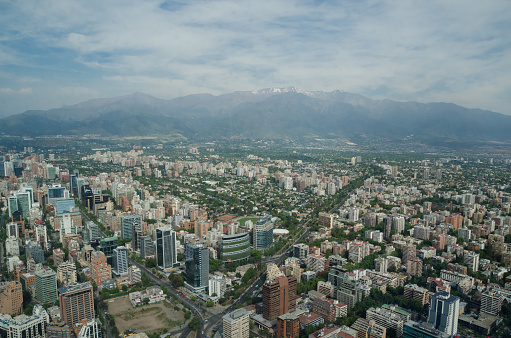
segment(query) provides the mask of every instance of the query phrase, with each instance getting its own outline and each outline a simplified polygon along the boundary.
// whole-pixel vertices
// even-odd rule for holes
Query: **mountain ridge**
[[[293,87],[267,88],[256,91],[239,91],[215,96],[207,93],[189,95],[168,100],[160,99],[144,93],[135,93],[117,97],[93,99],[76,104],[48,110],[32,110],[0,119],[0,133],[22,136],[55,135],[88,135],[92,130],[103,136],[134,136],[179,134],[188,139],[255,138],[285,138],[298,139],[314,135],[327,138],[338,137],[349,138],[355,135],[364,135],[369,138],[381,137],[396,140],[412,135],[423,142],[437,143],[442,139],[456,141],[511,142],[511,116],[479,109],[467,108],[450,103],[437,102],[433,103],[403,102],[388,100],[373,100],[361,95],[337,90],[330,92],[300,90]]]

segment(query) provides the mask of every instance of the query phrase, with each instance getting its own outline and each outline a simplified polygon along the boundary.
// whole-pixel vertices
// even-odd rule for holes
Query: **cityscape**
[[[511,310],[510,157],[506,154],[400,154],[338,151],[295,146],[236,146],[218,143],[188,145],[161,143],[154,139],[91,140],[103,147],[86,151],[89,143],[69,137],[63,146],[37,148],[38,140],[19,139],[25,146],[5,150],[0,158],[0,187],[2,211],[2,267],[0,331],[6,337],[362,337],[509,337]]]
[[[133,0],[25,0],[0,2],[0,338],[511,338],[511,1],[443,0],[414,1],[368,0],[345,1]]]

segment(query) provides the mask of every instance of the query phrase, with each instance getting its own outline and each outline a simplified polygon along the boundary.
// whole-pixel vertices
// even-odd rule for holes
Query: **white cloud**
[[[200,92],[218,93],[290,85],[313,90],[331,90],[338,89],[365,94],[371,97],[422,101],[439,100],[511,113],[510,107],[511,49],[511,2],[447,1],[440,0],[423,2],[388,1],[325,2],[319,5],[293,0],[249,2],[239,1],[191,1],[175,6],[161,6],[175,10],[160,9],[161,1],[88,1],[53,0],[40,7],[34,0],[11,3],[10,10],[0,15],[0,45],[25,39],[35,42],[35,49],[16,47],[13,42],[4,53],[0,48],[0,63],[6,65],[21,64],[34,69],[47,69],[51,65],[38,63],[47,49],[59,49],[54,66],[60,71],[76,72],[74,68],[85,67],[82,77],[90,76],[84,84],[68,75],[70,86],[60,84],[48,74],[31,74],[28,69],[23,76],[27,78],[41,78],[41,85],[54,87],[55,106],[59,106],[67,87],[82,88],[71,96],[85,99],[96,93],[100,96],[126,94],[133,91],[140,91],[165,98]],[[10,82],[0,74],[0,86],[13,87]],[[75,67],[65,63],[75,60]]]

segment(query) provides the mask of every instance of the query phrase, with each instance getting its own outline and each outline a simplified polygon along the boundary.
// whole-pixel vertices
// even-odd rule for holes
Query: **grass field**
[[[131,304],[128,297],[123,297],[107,302],[108,310],[115,319],[117,327],[121,333],[128,329],[133,329],[138,333],[142,332],[149,333],[161,331],[165,328],[170,329],[183,323],[184,319],[184,314],[180,311],[175,311],[173,306],[166,301],[135,308]]]
[[[239,222],[241,226],[244,226],[246,221],[251,220],[254,224],[260,219],[257,217],[245,217],[247,218],[242,218],[237,221]]]

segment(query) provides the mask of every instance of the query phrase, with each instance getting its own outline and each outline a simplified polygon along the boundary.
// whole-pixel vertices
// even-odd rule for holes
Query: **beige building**
[[[12,315],[18,314],[22,312],[23,296],[22,286],[20,282],[14,281],[6,282],[0,283],[0,313]]]
[[[223,318],[223,324],[224,338],[249,338],[249,313],[244,308],[240,308],[231,312],[227,314]]]

